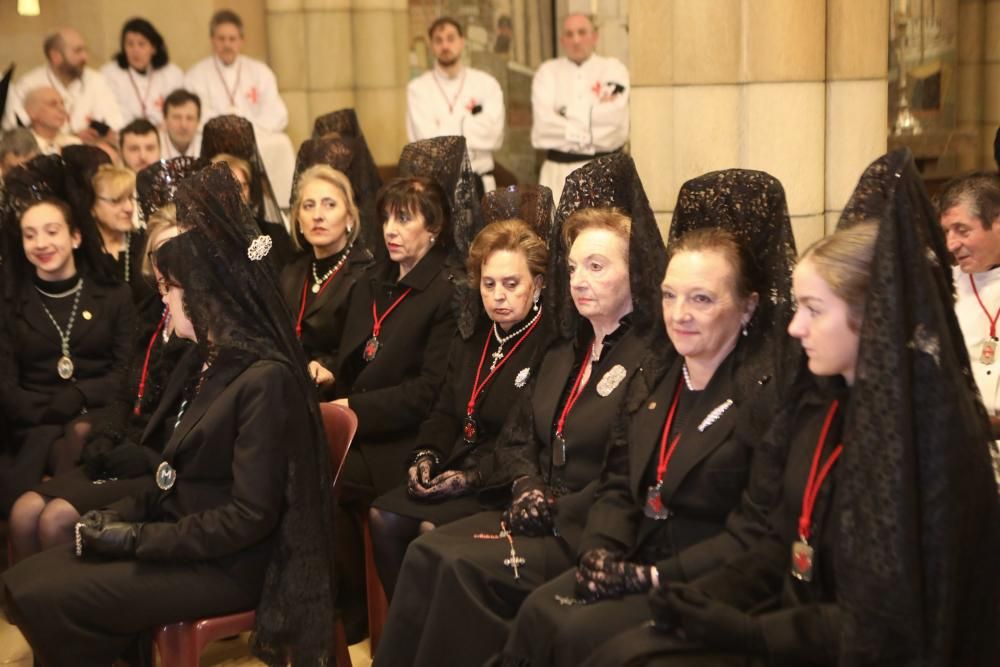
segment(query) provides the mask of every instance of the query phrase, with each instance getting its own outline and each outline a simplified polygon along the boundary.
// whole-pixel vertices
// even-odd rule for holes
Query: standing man
[[[431,70],[411,81],[408,86],[407,121],[407,133],[409,142],[441,136],[459,135],[465,137],[472,168],[480,178],[481,194],[495,189],[493,151],[499,149],[503,141],[505,111],[502,91],[496,79],[485,72],[462,65],[461,58],[465,42],[462,29],[457,21],[449,17],[440,17],[431,24],[428,33],[436,63]]]
[[[43,87],[52,87],[61,97],[69,119],[62,131],[74,134],[87,143],[95,143],[101,139],[115,142],[114,132],[122,126],[122,117],[113,92],[100,74],[87,66],[88,52],[82,35],[73,28],[62,28],[46,38],[43,46],[47,63],[30,71],[11,88],[2,125],[6,129],[30,124],[25,107],[25,99],[30,91]]]
[[[194,65],[186,74],[185,87],[199,96],[202,107],[202,122],[221,115],[232,114],[247,118],[253,125],[259,150],[279,202],[289,202],[295,156],[291,141],[284,133],[288,120],[287,109],[279,94],[275,75],[266,64],[241,54],[244,41],[243,22],[239,15],[227,8],[216,12],[209,23],[213,54]]]
[[[136,173],[148,166],[160,160],[160,143],[158,131],[152,123],[143,117],[134,120],[120,130],[120,148],[122,159],[126,167]]]
[[[199,157],[201,144],[201,134],[199,130],[201,115],[201,102],[198,96],[184,89],[177,89],[166,97],[163,104],[164,124],[160,137],[161,152],[164,159],[169,159],[180,156]]]
[[[564,20],[560,40],[565,56],[544,62],[538,69],[532,82],[532,107],[533,111],[532,144],[535,149],[546,150],[546,159],[541,169],[539,182],[551,189],[557,203],[561,195],[565,178],[573,171],[592,159],[621,149],[627,140],[629,132],[629,73],[618,59],[599,56],[594,53],[598,38],[598,31],[591,18],[583,14],[570,14]]]

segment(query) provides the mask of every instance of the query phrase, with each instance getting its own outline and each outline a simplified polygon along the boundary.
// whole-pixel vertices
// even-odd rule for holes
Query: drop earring
[[[748,325],[745,321],[742,325],[742,334],[744,337],[748,336]]]
[[[532,309],[537,312],[539,308],[539,300],[540,296],[537,292],[534,296]]]

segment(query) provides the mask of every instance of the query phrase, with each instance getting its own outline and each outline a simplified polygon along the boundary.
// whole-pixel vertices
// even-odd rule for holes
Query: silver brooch
[[[626,377],[627,373],[626,369],[621,364],[617,364],[607,371],[598,383],[596,387],[597,392],[601,397],[606,397],[612,393]]]
[[[176,470],[167,462],[163,461],[159,465],[155,473],[155,480],[156,484],[161,490],[166,491],[170,490],[173,486],[176,480],[177,476]]]
[[[262,234],[254,239],[250,244],[247,251],[248,258],[252,261],[259,261],[266,257],[273,245],[272,239],[267,234]]]
[[[525,386],[530,376],[530,369],[531,368],[527,367],[520,370],[517,374],[514,381],[515,387],[519,389]]]
[[[720,418],[734,403],[733,399],[728,399],[712,410],[702,421],[697,427],[699,432],[703,432]]]

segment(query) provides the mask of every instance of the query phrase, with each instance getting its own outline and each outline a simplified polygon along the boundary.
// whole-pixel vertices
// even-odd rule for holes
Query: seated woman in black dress
[[[400,571],[384,633],[375,657],[376,665],[480,664],[502,648],[509,623],[522,600],[537,586],[573,566],[575,551],[606,453],[613,421],[623,404],[627,380],[637,372],[654,335],[662,332],[658,283],[666,262],[661,237],[630,157],[618,154],[595,160],[570,176],[549,247],[551,255],[545,286],[545,308],[554,318],[557,337],[545,351],[531,388],[513,408],[490,465],[494,476],[515,482],[505,485],[506,511],[483,512],[423,534],[410,544]]]
[[[78,458],[95,411],[109,403],[119,393],[132,347],[134,312],[128,288],[122,284],[108,284],[78,271],[76,251],[83,239],[68,206],[54,195],[63,182],[62,163],[58,156],[43,156],[10,173],[5,183],[11,203],[4,220],[4,233],[20,235],[21,251],[11,258],[17,283],[13,288],[8,317],[0,325],[0,405],[13,429],[14,448],[0,470],[0,513],[7,514],[16,498],[39,482],[44,472],[55,474],[71,469]]]
[[[483,461],[488,461],[512,404],[516,402],[536,369],[546,336],[541,321],[543,308],[539,304],[548,254],[545,242],[523,220],[501,220],[487,225],[474,239],[467,264],[471,282],[477,286],[486,318],[481,318],[474,334],[466,340],[456,340],[449,359],[449,370],[433,411],[420,427],[407,483],[376,499],[370,514],[377,567],[389,600],[408,543],[421,532],[481,511],[485,507],[477,492],[491,472],[483,469]],[[543,217],[551,218],[551,194],[546,202],[539,202]]]
[[[580,545],[578,566],[535,590],[520,608],[504,652],[507,663],[522,665],[577,665],[606,639],[650,617],[646,592],[657,583],[684,581],[714,567],[731,554],[747,547],[765,530],[764,514],[774,498],[773,472],[784,464],[759,451],[758,444],[779,406],[779,389],[786,386],[784,361],[794,344],[784,333],[792,314],[791,275],[794,244],[783,188],[772,176],[756,171],[728,170],[704,175],[683,185],[672,223],[668,267],[662,284],[664,327],[672,345],[651,350],[628,389],[627,404],[616,425],[610,451]]]
[[[794,403],[776,421],[766,442],[788,452],[778,501],[770,513],[770,530],[749,549],[696,581],[656,587],[652,601],[658,629],[644,627],[621,634],[592,655],[587,665],[628,664],[677,665],[853,664],[990,665],[996,663],[999,589],[994,560],[1000,544],[1000,507],[989,459],[990,424],[975,392],[953,306],[944,238],[909,151],[903,150],[877,160],[863,179],[836,232],[807,249],[795,270],[793,292],[799,308],[788,330],[804,347],[812,376],[804,378]]]
[[[291,217],[293,228],[293,238],[299,249],[307,251],[283,268],[281,275],[282,292],[294,319],[296,332],[309,359],[308,372],[320,389],[321,397],[333,391],[333,374],[342,332],[346,322],[349,299],[355,285],[373,261],[370,253],[359,239],[361,232],[361,222],[352,187],[346,175],[323,163],[306,169],[296,180]]]
[[[101,411],[82,449],[79,465],[46,481],[18,498],[10,513],[10,536],[15,561],[38,552],[73,540],[73,527],[84,512],[103,507],[119,499],[153,486],[152,474],[162,457],[155,445],[142,447],[138,444],[151,414],[155,408],[168,375],[187,352],[185,371],[189,374],[197,371],[192,346],[179,337],[171,337],[174,323],[166,311],[150,340],[137,340],[129,370],[129,379],[117,398]],[[143,264],[143,275],[153,286],[161,277],[149,258],[161,245],[179,234],[173,203],[149,216],[146,233],[149,240]]]
[[[109,665],[142,633],[156,625],[257,608],[253,651],[270,664],[323,664],[332,659],[331,511],[329,458],[312,385],[269,264],[263,261],[271,245],[256,227],[227,168],[211,167],[181,185],[177,197],[181,234],[162,245],[154,258],[164,278],[160,286],[173,317],[175,334],[197,342],[200,371],[192,378],[174,373],[144,436],[165,442],[154,489],[84,515],[77,525],[75,547],[57,547],[26,559],[3,574],[9,617],[18,625],[43,664]]]

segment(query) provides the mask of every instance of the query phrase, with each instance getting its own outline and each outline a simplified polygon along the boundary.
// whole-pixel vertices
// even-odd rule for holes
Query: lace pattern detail
[[[499,188],[486,194],[482,202],[484,225],[510,219],[517,219],[528,223],[543,240],[549,238],[551,231],[554,205],[551,191],[548,187],[540,185],[512,185],[505,188]]]
[[[136,180],[136,188],[140,207],[144,219],[148,220],[155,211],[173,201],[179,182],[202,169],[208,164],[204,159],[187,156],[181,156],[166,160],[161,160],[152,164],[138,172]]]

